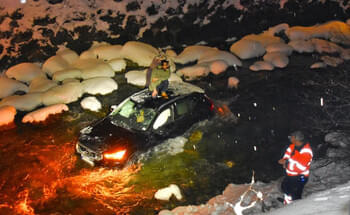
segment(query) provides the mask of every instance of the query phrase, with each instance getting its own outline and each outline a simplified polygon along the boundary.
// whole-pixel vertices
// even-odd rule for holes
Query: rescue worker
[[[301,199],[302,194],[304,186],[307,183],[309,175],[309,171],[313,156],[313,153],[309,143],[305,141],[304,134],[300,131],[294,131],[289,137],[291,143],[285,152],[283,158],[277,162],[285,167],[286,175],[282,182],[281,187],[284,194],[283,204],[290,204],[294,200]]]
[[[168,94],[167,96],[166,91],[168,88],[169,83],[168,79],[170,76],[169,62],[165,59],[159,60],[161,59],[155,58],[152,62],[148,70],[147,69],[146,82],[146,87],[148,87],[150,92],[152,93],[152,98],[158,97],[157,96],[160,92],[162,97],[168,99]]]

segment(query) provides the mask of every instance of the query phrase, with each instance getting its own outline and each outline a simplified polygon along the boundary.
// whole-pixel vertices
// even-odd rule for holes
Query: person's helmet
[[[297,141],[303,142],[305,138],[303,133],[300,131],[295,131],[291,133],[288,137],[290,139],[292,138],[290,137],[294,137]]]

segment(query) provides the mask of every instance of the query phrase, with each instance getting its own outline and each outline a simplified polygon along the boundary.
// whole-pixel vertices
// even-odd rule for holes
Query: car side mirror
[[[110,111],[113,112],[117,109],[117,105],[113,105],[110,107]]]

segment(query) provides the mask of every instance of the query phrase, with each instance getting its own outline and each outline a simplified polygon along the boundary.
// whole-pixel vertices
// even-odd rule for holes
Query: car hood
[[[97,151],[106,151],[112,148],[121,147],[133,148],[137,145],[140,140],[140,138],[138,134],[130,131],[121,127],[115,125],[111,123],[110,118],[106,117],[89,126],[83,128],[80,132],[79,142],[92,150]]]

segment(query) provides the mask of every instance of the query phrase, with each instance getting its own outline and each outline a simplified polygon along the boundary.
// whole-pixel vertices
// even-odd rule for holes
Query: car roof
[[[151,93],[148,89],[145,89],[135,93],[129,97],[132,101],[145,107],[151,108],[155,108],[157,109],[168,103],[171,103],[178,98],[197,92],[198,93],[204,93],[203,89],[197,86],[184,82],[171,82],[170,81],[169,86],[167,91],[168,99],[162,98],[164,97],[159,96],[156,98],[152,98]]]

